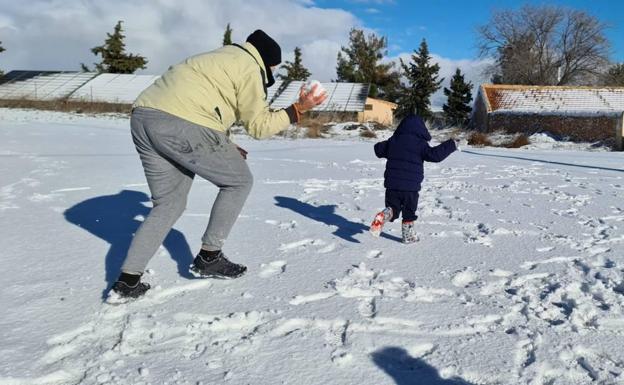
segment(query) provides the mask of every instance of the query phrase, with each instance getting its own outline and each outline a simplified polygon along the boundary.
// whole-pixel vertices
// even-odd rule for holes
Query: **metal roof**
[[[119,74],[111,74],[105,73],[99,75],[80,87],[71,95],[70,100],[91,101],[132,104],[141,92],[152,84],[152,83],[161,76],[149,75]]]
[[[369,90],[370,85],[359,83],[321,83],[327,92],[328,96],[325,102],[313,109],[313,111],[340,112],[359,112],[365,110],[365,105]],[[268,91],[267,99],[272,109],[280,109],[285,108],[297,101],[300,88],[306,83],[302,81],[293,81],[289,83],[284,87],[283,81],[277,81]],[[278,93],[279,88],[284,88],[282,92]]]
[[[491,112],[497,111],[504,112],[509,111],[535,113],[595,113],[624,111],[624,88],[612,88],[536,86],[487,85],[483,85],[481,91],[487,99],[488,107]]]
[[[0,99],[23,99],[46,100],[60,99],[68,97],[71,93],[97,75],[97,73],[75,72],[28,71],[12,71],[3,77],[3,83],[0,84]]]

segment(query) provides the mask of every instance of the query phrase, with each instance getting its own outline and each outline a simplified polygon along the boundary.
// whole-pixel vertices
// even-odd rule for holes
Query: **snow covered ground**
[[[427,164],[417,223],[420,242],[409,246],[401,245],[399,223],[389,224],[383,237],[374,239],[365,231],[374,213],[383,206],[383,161],[374,158],[370,140],[237,140],[250,152],[248,161],[256,178],[253,192],[225,248],[231,259],[249,265],[248,275],[233,281],[191,279],[186,269],[198,247],[217,188],[199,178],[192,188],[187,210],[149,266],[147,278],[155,287],[144,300],[121,306],[102,304],[102,293],[115,278],[132,234],[149,210],[148,190],[130,138],[127,119],[118,116],[93,118],[54,113],[0,110],[0,307],[0,384],[407,384],[436,385],[481,384],[624,384],[624,153],[533,149],[465,149],[440,164]]]

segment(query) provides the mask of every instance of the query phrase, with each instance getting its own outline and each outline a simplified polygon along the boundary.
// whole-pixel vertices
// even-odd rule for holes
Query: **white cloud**
[[[78,70],[81,62],[89,64],[99,60],[90,52],[90,48],[102,44],[107,32],[111,32],[117,20],[123,20],[128,52],[143,54],[150,60],[145,73],[160,74],[170,66],[191,55],[220,47],[226,23],[232,23],[234,41],[243,41],[255,28],[262,28],[282,45],[283,60],[292,60],[295,46],[302,47],[304,65],[312,72],[312,78],[324,81],[335,79],[336,57],[340,47],[348,43],[349,30],[355,26],[368,32],[376,32],[365,27],[357,17],[345,10],[316,8],[312,0],[259,0],[251,2],[242,0],[221,1],[191,0],[107,0],[31,0],[27,7],[14,0],[0,0],[0,40],[7,50],[0,55],[2,69]],[[457,66],[465,73],[467,79],[477,85],[484,80],[481,73],[487,62],[470,60],[453,60],[432,54],[441,67],[440,76],[445,77],[445,87]],[[433,105],[438,108],[445,102],[441,89],[432,98]],[[373,4],[387,4],[393,2],[385,0],[356,0]],[[403,53],[387,60],[409,59],[410,53]]]
[[[394,0],[351,0],[349,1],[353,3],[370,4],[377,4],[381,5],[388,4],[396,4],[396,1]]]
[[[27,6],[13,0],[0,0],[0,39],[7,50],[1,56],[3,69],[78,70],[81,62],[89,64],[100,60],[90,52],[90,48],[103,43],[107,32],[111,32],[117,20],[123,20],[128,52],[141,54],[149,58],[148,68],[143,73],[160,74],[170,66],[191,55],[220,47],[226,23],[232,23],[234,41],[244,41],[247,35],[257,28],[263,29],[281,44],[284,59],[291,59],[294,46],[302,47],[305,65],[313,72],[313,76],[321,80],[329,80],[335,76],[336,55],[341,45],[346,45],[350,28],[362,24],[352,13],[338,9],[322,9],[313,6],[313,2],[306,0],[260,0],[251,2],[242,0],[223,1],[187,0],[180,1],[168,0],[30,0]]]
[[[446,97],[443,93],[443,87],[449,87],[450,81],[458,67],[464,75],[464,79],[468,82],[469,80],[473,85],[473,97],[475,96],[481,83],[488,82],[488,77],[484,74],[484,70],[491,64],[491,60],[473,60],[469,59],[455,60],[442,57],[438,55],[432,54],[432,61],[439,63],[440,69],[439,76],[444,78],[444,82],[442,84],[442,88],[433,95],[431,101],[433,107],[441,110],[442,106],[446,101]]]
[[[367,8],[366,7],[365,12],[371,14],[376,14],[380,13],[380,10],[376,8]]]
[[[488,77],[482,72],[491,64],[491,60],[477,60],[465,59],[455,60],[443,57],[436,54],[431,54],[431,62],[440,65],[439,78],[444,78],[441,89],[432,95],[431,100],[431,105],[434,110],[441,110],[443,105],[446,101],[446,97],[443,93],[443,87],[449,87],[450,81],[458,67],[464,75],[464,80],[472,82],[473,86],[473,97],[476,96],[479,85],[488,81]],[[412,53],[401,53],[395,57],[387,59],[388,60],[397,62],[397,69],[399,59],[402,59],[406,63],[410,61]]]

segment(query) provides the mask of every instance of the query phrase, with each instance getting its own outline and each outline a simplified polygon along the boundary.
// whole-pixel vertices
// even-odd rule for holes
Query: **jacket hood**
[[[404,118],[399,125],[394,134],[395,136],[400,135],[413,135],[426,141],[430,141],[431,137],[422,118],[419,116],[412,114]]]

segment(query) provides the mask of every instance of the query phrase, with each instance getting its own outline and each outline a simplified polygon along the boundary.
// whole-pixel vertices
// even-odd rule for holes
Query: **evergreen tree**
[[[303,66],[302,61],[302,55],[300,47],[295,47],[294,52],[295,56],[293,62],[287,61],[280,68],[286,70],[286,75],[278,74],[277,76],[281,79],[285,81],[304,81],[308,79],[311,74],[307,68]]]
[[[387,39],[383,37],[378,37],[374,34],[365,35],[363,30],[355,29],[350,30],[349,47],[342,47],[337,58],[337,81],[364,83],[370,83],[371,87],[369,91],[369,96],[374,97],[379,97],[393,101],[397,93],[397,88],[400,84],[400,76],[398,72],[394,70],[394,63],[381,63],[381,61],[387,53]]]
[[[0,53],[4,52],[5,50],[2,46],[1,44],[3,43],[0,41]],[[4,73],[1,69],[0,71],[0,76],[1,78],[4,74]]]
[[[230,23],[228,23],[225,30],[223,38],[223,45],[231,45],[232,43],[232,38],[231,36],[233,31],[230,26]]]
[[[604,85],[608,86],[617,87],[624,87],[624,63],[619,63],[611,66],[607,72],[604,77]]]
[[[469,121],[469,115],[472,110],[470,103],[472,100],[472,92],[473,84],[470,82],[466,83],[464,77],[459,68],[457,68],[455,73],[450,82],[450,89],[445,87],[443,91],[447,98],[447,103],[443,105],[443,110],[448,122],[454,125],[462,127]]]
[[[397,112],[399,116],[405,116],[411,113],[417,114],[425,119],[430,118],[432,114],[430,107],[430,96],[440,88],[444,78],[438,80],[439,65],[430,63],[431,58],[426,41],[423,38],[418,51],[411,55],[411,62],[405,63],[401,60],[401,66],[404,72],[404,75],[407,80],[407,85],[403,87],[403,94],[400,98],[399,102],[400,106]]]
[[[122,21],[118,21],[114,29],[113,34],[107,33],[108,37],[103,45],[92,48],[91,50],[94,55],[101,55],[102,59],[101,63],[95,63],[96,71],[102,73],[109,73],[132,74],[137,70],[146,68],[147,61],[145,57],[139,55],[129,54],[125,53],[125,45],[124,41],[125,35],[122,34]],[[89,69],[86,65],[81,64],[83,71],[88,71]]]

